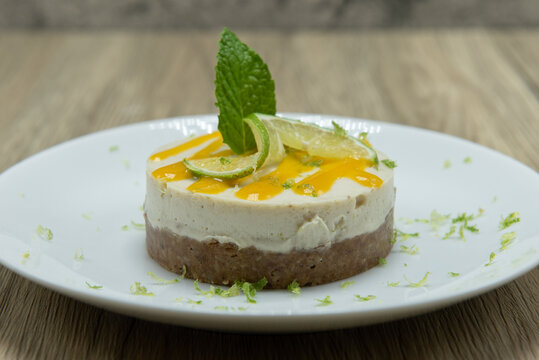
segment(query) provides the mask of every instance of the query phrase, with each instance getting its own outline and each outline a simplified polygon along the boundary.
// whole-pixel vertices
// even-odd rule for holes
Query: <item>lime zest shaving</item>
[[[445,169],[449,169],[451,167],[451,163],[450,160],[445,160],[443,164],[443,168]]]
[[[267,280],[264,276],[263,278],[254,283],[251,283],[243,281],[236,281],[234,285],[236,285],[246,296],[246,298],[247,302],[252,303],[256,303],[255,297],[258,291],[262,290],[267,284]]]
[[[341,282],[340,288],[345,289],[354,284],[356,282],[352,281],[346,281],[342,283]]]
[[[466,164],[468,164],[472,162],[472,161],[471,157],[467,156],[469,157],[464,158],[463,162]]]
[[[221,289],[220,287],[216,287],[210,284],[209,290],[201,290],[199,286],[199,282],[197,278],[194,283],[195,290],[201,294],[209,298],[217,295],[224,298],[228,297],[232,297],[240,295],[240,286],[236,283],[226,290]]]
[[[422,279],[417,282],[413,282],[407,279],[407,278],[404,274],[404,279],[408,282],[408,286],[416,288],[418,287],[422,287],[426,285],[428,280],[428,276],[432,273],[428,272],[427,272]]]
[[[26,263],[30,257],[30,253],[31,252],[27,251],[23,253],[21,261],[21,264],[26,264]]]
[[[395,161],[388,159],[383,159],[385,160],[381,160],[381,164],[382,163],[387,167],[391,169],[396,168],[398,166]]]
[[[501,246],[500,251],[504,251],[505,250],[513,243],[516,238],[516,233],[514,232],[510,232],[502,235],[501,240]]]
[[[496,256],[495,252],[491,252],[489,256],[489,262],[483,266],[486,266],[484,267],[492,265],[494,262]]]
[[[49,241],[53,239],[53,234],[51,230],[51,229],[48,228],[41,225],[38,225],[35,231],[36,235],[40,238],[44,240],[48,240]]]
[[[224,311],[228,311],[229,309],[229,307],[228,306],[218,305],[219,306],[215,306],[214,309],[217,310]]]
[[[387,260],[384,258],[380,257],[379,260],[379,265],[381,265],[382,266],[387,264]]]
[[[301,289],[298,282],[295,280],[287,286],[288,290],[292,293],[298,295],[301,293]]]
[[[80,262],[80,261],[84,260],[84,256],[82,248],[80,248],[76,250],[74,254],[73,259]]]
[[[111,146],[109,148],[109,152],[115,152],[119,150],[119,147],[116,145]]]
[[[202,300],[194,300],[187,298],[186,299],[188,303],[189,304],[196,305],[200,305],[202,304]]]
[[[85,213],[81,214],[82,218],[84,218],[84,219],[89,221],[90,220],[92,219],[92,215],[93,215],[90,211],[89,213]]]
[[[323,306],[328,306],[332,304],[333,304],[329,295],[328,295],[322,299],[316,299],[314,300],[320,303],[318,304],[316,305],[320,307]]]
[[[143,296],[155,296],[153,292],[149,292],[145,286],[141,285],[141,283],[139,282],[134,282],[130,287],[130,291],[132,295]]]
[[[152,279],[160,284],[165,285],[176,283],[180,282],[178,281],[180,280],[176,278],[169,280],[165,280],[167,279],[162,278],[157,275],[152,271],[148,271],[147,273]]]
[[[123,225],[121,228],[122,231],[128,231],[129,229],[128,225]]]
[[[394,230],[394,235],[395,243],[399,238],[401,242],[402,241],[405,241],[413,237],[419,237],[419,232],[411,233],[406,233],[396,228]]]
[[[504,218],[502,215],[502,217],[499,224],[498,230],[501,231],[506,229],[510,226],[519,222],[521,221],[519,212],[512,212]]]
[[[452,272],[448,272],[448,274],[452,277],[459,277],[460,275],[460,273]]]
[[[182,274],[180,276],[181,279],[184,279],[187,271],[186,265],[183,265],[182,268]]]
[[[133,221],[131,221],[131,224],[134,229],[139,230],[145,230],[145,224],[141,223],[137,223]]]
[[[393,282],[389,282],[388,280],[387,285],[389,287],[395,287],[399,285],[400,283],[400,281]]]
[[[86,284],[88,288],[95,290],[99,290],[103,288],[103,286],[101,285],[91,285],[90,283],[86,282],[84,283]]]
[[[130,164],[129,160],[125,159],[120,160],[122,161],[122,163],[126,169],[129,169],[130,168]]]
[[[402,252],[406,253],[410,255],[414,255],[418,253],[419,249],[415,244],[410,247],[403,245],[400,246],[401,252]]]
[[[295,183],[294,179],[289,179],[285,181],[282,185],[283,188],[287,189],[291,189],[295,184]]]
[[[354,295],[358,301],[364,302],[369,301],[377,298],[375,297],[377,296],[371,295],[366,296]]]

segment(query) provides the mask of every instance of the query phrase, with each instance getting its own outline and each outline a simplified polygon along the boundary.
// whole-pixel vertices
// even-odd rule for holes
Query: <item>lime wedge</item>
[[[249,155],[236,155],[224,157],[212,157],[201,159],[192,160],[184,159],[184,163],[187,168],[197,176],[202,176],[219,178],[224,179],[235,179],[247,176],[264,164],[270,152],[271,142],[269,133],[264,124],[255,116],[251,115],[243,119],[251,129],[254,135],[257,146],[257,152]],[[274,141],[280,141],[274,130],[272,129]],[[273,161],[277,161],[277,156],[272,154]],[[275,151],[279,152],[278,146],[274,145]],[[283,150],[284,157],[284,149],[281,143],[280,145]]]
[[[277,132],[281,142],[285,145],[295,149],[307,151],[309,155],[330,158],[361,158],[368,159],[377,165],[378,161],[377,154],[375,150],[363,142],[351,136],[337,134],[332,130],[324,128],[314,124],[305,123],[300,121],[276,116],[256,113],[255,115],[268,127],[272,127]]]

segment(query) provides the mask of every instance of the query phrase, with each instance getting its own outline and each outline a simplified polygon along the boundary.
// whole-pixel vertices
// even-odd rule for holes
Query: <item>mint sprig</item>
[[[222,135],[224,143],[228,144],[235,153],[241,154],[256,147],[255,139],[249,127],[242,119],[248,115],[255,112],[274,115],[276,111],[275,88],[274,82],[267,66],[256,52],[240,41],[236,35],[228,29],[224,27],[219,43],[219,50],[217,55],[216,76],[215,83],[216,105],[219,109],[219,123],[218,128]]]

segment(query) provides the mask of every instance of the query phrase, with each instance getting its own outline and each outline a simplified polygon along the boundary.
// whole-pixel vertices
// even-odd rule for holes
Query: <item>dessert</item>
[[[219,131],[164,146],[151,155],[147,163],[147,189],[145,202],[146,242],[149,255],[168,270],[208,283],[231,285],[237,280],[251,282],[266,278],[268,287],[285,288],[294,281],[301,286],[317,285],[349,277],[373,267],[391,251],[393,232],[393,210],[395,198],[392,167],[386,165],[387,156],[370,148],[369,142],[349,136],[336,122],[331,130],[275,116],[270,98],[268,115],[255,113],[265,106],[258,105],[239,120],[231,121],[216,81],[218,102],[220,108]],[[217,72],[227,45],[225,35],[237,49],[242,43],[224,29]],[[251,55],[252,61],[262,61]]]

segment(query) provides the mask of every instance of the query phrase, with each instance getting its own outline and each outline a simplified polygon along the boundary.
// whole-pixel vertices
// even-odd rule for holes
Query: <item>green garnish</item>
[[[344,282],[339,286],[343,289],[345,289],[354,284],[354,281],[346,281]]]
[[[166,280],[158,276],[154,273],[151,271],[147,272],[147,274],[154,280],[159,283],[165,285],[169,284],[178,283],[179,281],[179,279],[175,278],[170,280]]]
[[[81,214],[82,217],[87,220],[91,220],[92,218],[92,213],[88,213],[84,214],[85,213]]]
[[[507,215],[504,219],[502,215],[502,217],[499,224],[499,231],[503,230],[516,223],[520,222],[520,216],[519,212],[514,212]]]
[[[182,274],[180,276],[181,279],[184,279],[187,271],[186,266],[187,265],[183,265],[182,270]]]
[[[304,185],[299,185],[298,188],[301,188],[309,190],[312,197],[317,197],[318,195],[316,191],[312,185],[308,184],[302,184]]]
[[[457,226],[453,225],[449,228],[451,229],[444,235],[442,239],[445,240],[450,238],[456,231],[456,227]]]
[[[510,232],[502,235],[501,240],[501,246],[500,251],[503,251],[507,249],[509,245],[511,245],[516,238],[516,233],[514,232]]]
[[[215,310],[228,311],[229,309],[229,307],[227,306],[215,306],[214,308]]]
[[[414,233],[406,233],[400,230],[395,228],[394,233],[394,235],[395,243],[399,236],[401,241],[405,241],[413,237],[419,237],[419,233],[418,232]]]
[[[429,223],[433,231],[437,231],[440,227],[446,224],[450,217],[450,215],[446,215],[439,213],[435,210],[432,210],[430,216],[430,221]]]
[[[80,248],[76,250],[74,254],[73,259],[77,261],[81,261],[84,260],[84,256],[82,248]]]
[[[411,255],[414,255],[418,253],[419,249],[420,248],[417,248],[415,244],[410,247],[403,245],[400,246],[401,251]]]
[[[119,147],[115,145],[114,146],[110,146],[109,148],[109,152],[115,152],[119,150]]]
[[[345,129],[343,128],[338,124],[334,121],[332,121],[332,123],[334,130],[334,134],[337,136],[346,137],[347,135],[347,133]]]
[[[452,277],[456,277],[460,276],[460,273],[452,272],[447,273]]]
[[[451,163],[450,160],[445,160],[444,164],[443,165],[444,169],[447,169],[451,167]]]
[[[25,194],[23,193],[17,193],[18,196],[22,198],[25,198]]]
[[[51,230],[51,229],[41,226],[43,225],[38,225],[35,231],[37,236],[44,240],[49,240],[49,241],[53,239],[53,234]]]
[[[23,265],[26,264],[26,263],[30,257],[30,253],[29,251],[25,251],[27,252],[23,253],[22,257],[21,262]]]
[[[255,112],[272,115],[276,113],[275,89],[274,82],[267,66],[256,52],[240,41],[233,32],[226,28],[222,31],[217,59],[215,86],[216,104],[219,109],[219,122],[218,129],[222,134],[224,143],[228,144],[235,153],[242,154],[247,151],[256,148],[256,143],[250,128],[242,121],[245,117]]]
[[[312,157],[308,155],[304,155],[300,160],[301,163],[306,166],[313,167],[320,167],[322,163],[322,159],[313,160],[313,157]]]
[[[282,187],[286,189],[290,189],[294,186],[295,182],[293,179],[289,179],[285,181],[282,185]]]
[[[314,300],[320,303],[316,306],[327,306],[333,304],[333,302],[331,300],[329,295],[322,299],[316,299]]]
[[[122,231],[128,231],[129,228],[128,225],[123,225],[121,228]]]
[[[130,168],[130,164],[128,160],[127,159],[123,159],[121,160],[125,168],[128,169]]]
[[[365,296],[355,295],[356,299],[363,302],[372,300],[376,298],[376,296],[372,295]]]
[[[480,232],[476,225],[471,225],[467,222],[474,220],[479,217],[483,215],[485,209],[479,208],[477,215],[471,214],[469,215],[465,213],[461,213],[456,217],[452,219],[452,224],[460,224],[459,229],[459,235],[460,239],[466,241],[464,233],[465,230],[474,233]],[[456,232],[456,225],[452,225],[448,233],[444,235],[443,239],[447,239]]]
[[[267,279],[265,277],[252,284],[248,282],[240,281],[236,281],[234,285],[236,285],[246,296],[247,301],[250,303],[256,303],[255,297],[257,292],[261,290],[265,287],[267,283]]]
[[[492,251],[489,257],[489,263],[488,263],[483,266],[488,266],[492,265],[496,256],[497,255],[493,252]]]
[[[392,169],[396,167],[398,167],[397,166],[396,162],[389,159],[385,159],[380,161],[389,168]]]
[[[427,272],[423,278],[420,281],[416,282],[412,282],[406,278],[405,274],[404,277],[404,279],[410,284],[407,286],[414,287],[422,287],[426,285],[427,284],[428,276],[432,273],[428,272]]]
[[[186,299],[189,304],[198,305],[202,304],[202,300],[200,300],[196,301],[188,298]]]
[[[387,286],[391,287],[395,287],[399,285],[400,283],[400,281],[395,281],[397,282],[387,282]]]
[[[472,161],[471,157],[467,157],[462,161],[466,164],[471,163]]]
[[[384,258],[380,257],[379,260],[379,265],[381,265],[382,266],[387,264],[387,260]]]
[[[497,202],[498,198],[497,196],[494,196],[492,202],[495,203]]]
[[[145,230],[145,224],[141,223],[137,223],[133,221],[131,221],[131,224],[134,229],[139,230]]]
[[[140,282],[134,282],[130,287],[130,291],[132,295],[147,296],[154,296],[154,293],[152,292],[148,292],[147,288],[144,286],[142,286]]]
[[[102,289],[104,287],[100,285],[91,285],[90,283],[86,282],[85,282],[88,288],[96,290]]]
[[[298,282],[295,279],[293,282],[288,285],[288,290],[294,294],[298,295],[301,293],[301,289]]]
[[[232,162],[228,159],[224,157],[220,157],[219,160],[221,164],[222,165],[226,165],[231,163]]]

